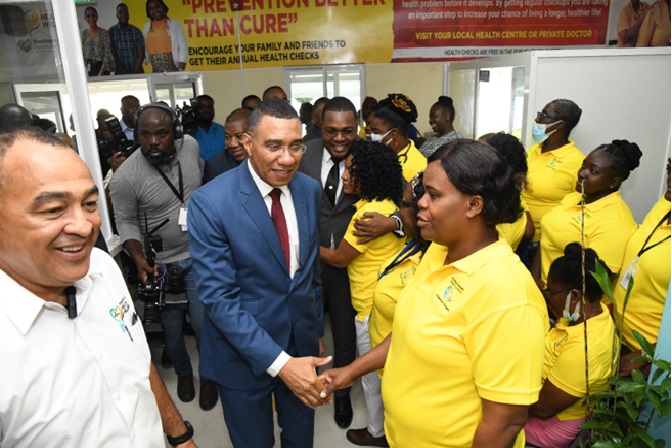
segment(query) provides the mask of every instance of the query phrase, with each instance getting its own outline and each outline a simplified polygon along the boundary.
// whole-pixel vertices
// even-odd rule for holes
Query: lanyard
[[[378,280],[382,279],[385,276],[395,267],[418,252],[419,251],[419,247],[414,239],[413,239],[407,243],[407,244],[402,250],[395,258],[384,270],[380,275]]]
[[[157,169],[165,181],[178,199],[183,205],[184,203],[183,180],[181,167],[178,163],[179,190],[179,193],[177,190],[160,167],[157,166]]]
[[[636,258],[639,258],[647,251],[661,244],[665,241],[670,238],[670,234],[651,246],[647,247],[646,246],[653,235],[656,231],[664,222],[670,218],[670,212],[668,212],[654,228],[650,234],[647,237],[642,247],[638,253]]]
[[[404,149],[406,150],[402,153],[399,153],[398,156],[399,161],[401,165],[405,164],[408,160],[408,158],[407,154],[410,149],[411,145],[411,143],[409,139],[409,143]],[[403,162],[402,160],[403,157]]]

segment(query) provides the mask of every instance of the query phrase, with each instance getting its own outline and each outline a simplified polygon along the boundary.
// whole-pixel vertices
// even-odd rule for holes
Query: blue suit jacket
[[[318,356],[318,338],[323,334],[323,309],[319,270],[318,225],[321,190],[319,184],[305,175],[297,172],[289,185],[297,217],[299,236],[299,267],[290,280],[279,239],[264,201],[251,175],[248,161],[244,161],[240,166],[223,174],[194,192],[190,198],[188,214],[189,245],[197,278],[198,295],[206,307],[200,349],[200,374],[228,388],[243,390],[261,389],[274,380],[265,371],[283,350],[287,350],[292,332],[297,352],[289,354],[301,356]]]

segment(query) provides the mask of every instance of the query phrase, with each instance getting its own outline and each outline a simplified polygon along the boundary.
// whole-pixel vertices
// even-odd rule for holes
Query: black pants
[[[88,74],[90,76],[98,76],[103,64],[103,61],[89,61],[90,67]],[[105,75],[109,75],[110,73],[109,71],[105,71],[101,74]]]
[[[321,277],[323,285],[323,299],[329,312],[334,348],[333,367],[343,367],[353,362],[356,356],[356,334],[354,321],[356,314],[352,304],[347,269],[339,269],[324,265]],[[343,396],[349,394],[350,388],[335,392],[335,396]]]

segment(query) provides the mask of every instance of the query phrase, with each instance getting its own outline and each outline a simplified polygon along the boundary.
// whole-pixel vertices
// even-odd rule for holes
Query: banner
[[[239,69],[241,59],[245,68],[254,68],[291,65],[315,65],[361,63],[382,63],[391,61],[393,36],[392,27],[393,16],[391,0],[168,0],[168,17],[177,20],[182,24],[189,48],[187,68],[191,70],[216,70]],[[130,22],[142,30],[147,20],[144,2],[129,2]]]
[[[609,8],[620,8],[621,4],[612,7],[609,0],[166,0],[169,10],[168,17],[180,23],[188,43],[187,70],[221,70],[245,68],[284,66],[403,62],[414,61],[442,61],[509,54],[537,49],[556,49],[578,47],[607,47],[609,17],[618,15]],[[132,24],[141,29],[148,21],[144,1],[128,2]]]
[[[562,48],[583,45],[606,45],[609,16],[609,0],[395,0],[394,7],[395,60],[411,60],[492,56],[543,48]]]

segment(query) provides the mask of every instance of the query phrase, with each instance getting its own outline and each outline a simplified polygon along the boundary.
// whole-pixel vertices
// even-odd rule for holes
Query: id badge
[[[187,231],[187,211],[186,207],[182,206],[180,209],[178,219],[178,223],[181,227],[182,232],[183,231]]]
[[[638,259],[633,259],[629,264],[624,274],[622,279],[619,283],[621,287],[627,291],[628,285],[631,278],[634,278],[639,268],[637,263]]]

